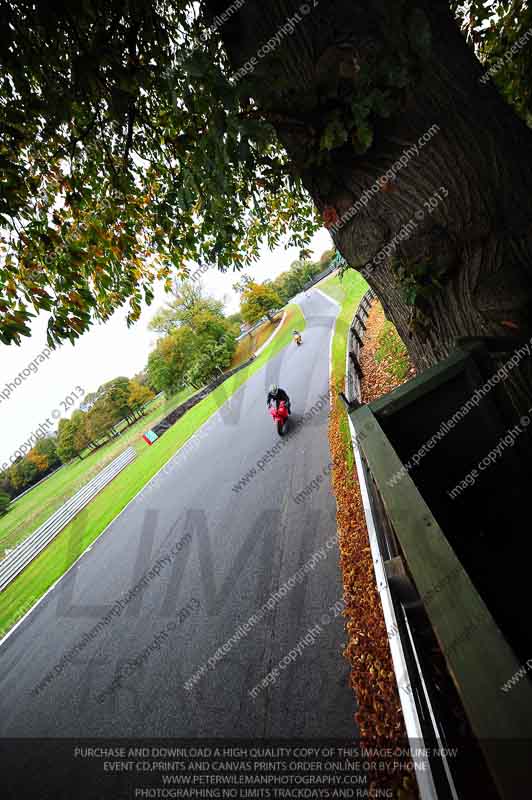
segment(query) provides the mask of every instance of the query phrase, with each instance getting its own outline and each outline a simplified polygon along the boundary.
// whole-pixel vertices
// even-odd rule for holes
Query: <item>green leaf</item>
[[[352,136],[352,140],[354,148],[357,153],[365,153],[371,146],[373,142],[373,130],[369,122],[358,127]]]
[[[325,150],[329,151],[343,145],[348,139],[348,131],[345,126],[339,115],[335,112],[334,114],[327,124],[320,140],[320,150]]]
[[[429,20],[424,11],[419,8],[415,8],[410,15],[408,22],[408,36],[411,47],[421,58],[426,59],[430,56],[432,48],[432,34]]]

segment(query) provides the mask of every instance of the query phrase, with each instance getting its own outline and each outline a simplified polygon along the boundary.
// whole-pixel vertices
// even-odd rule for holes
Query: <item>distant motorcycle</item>
[[[289,414],[285,401],[281,401],[278,408],[274,405],[271,406],[269,410],[272,417],[277,426],[277,430],[280,436],[283,436],[286,431],[287,421]]]
[[[300,334],[297,334],[294,338],[295,341],[298,346],[301,346],[302,342],[302,338]]]

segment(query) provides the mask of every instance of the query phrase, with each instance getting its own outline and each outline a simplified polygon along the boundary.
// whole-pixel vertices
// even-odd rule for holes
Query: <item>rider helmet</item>
[[[269,393],[274,397],[276,397],[278,393],[278,388],[279,388],[276,384],[272,384],[270,387]]]

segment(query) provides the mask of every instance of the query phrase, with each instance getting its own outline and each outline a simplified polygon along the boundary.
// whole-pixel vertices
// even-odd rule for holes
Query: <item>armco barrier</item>
[[[254,354],[249,359],[236,367],[221,374],[211,382],[174,409],[168,415],[153,426],[152,431],[159,437],[174,424],[179,419],[194,406],[200,402],[219,386],[236,373],[250,365],[256,359]]]
[[[8,554],[0,563],[0,591],[4,590],[28,565],[87,504],[130,463],[135,459],[136,451],[130,447],[108,465],[53,514],[32,534],[17,547]]]
[[[247,336],[252,334],[254,331],[260,327],[266,322],[270,321],[268,316],[264,316],[259,320],[252,326],[237,336],[236,339],[237,342],[243,339]],[[286,308],[286,305],[279,309],[275,309],[270,312],[273,316],[277,315]]]

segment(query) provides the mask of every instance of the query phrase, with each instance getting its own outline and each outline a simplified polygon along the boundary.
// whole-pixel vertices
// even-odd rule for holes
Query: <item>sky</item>
[[[156,311],[171,298],[165,294],[162,283],[155,287],[155,298],[151,305],[144,307],[139,320],[129,329],[126,324],[127,309],[119,309],[106,323],[96,323],[73,344],[68,341],[54,351],[14,388],[6,399],[0,395],[0,470],[4,469],[19,447],[38,429],[50,431],[56,429],[60,418],[69,416],[78,407],[84,393],[95,391],[102,383],[119,376],[132,377],[146,366],[149,353],[153,348],[158,335],[148,330],[148,324]],[[42,312],[32,323],[32,337],[23,337],[21,346],[0,344],[0,393],[33,361],[45,350],[47,314]],[[299,248],[285,249],[282,245],[273,251],[263,248],[260,259],[245,271],[260,282],[274,277],[287,268],[298,256]],[[224,301],[227,314],[233,313],[239,309],[238,295],[232,290],[232,285],[238,278],[238,273],[222,273],[212,270],[201,275],[201,283],[206,293]],[[325,250],[332,248],[332,240],[324,228],[315,234],[309,247],[316,261]],[[67,398],[72,394],[74,405],[70,406]]]

